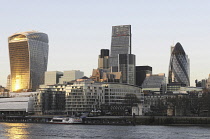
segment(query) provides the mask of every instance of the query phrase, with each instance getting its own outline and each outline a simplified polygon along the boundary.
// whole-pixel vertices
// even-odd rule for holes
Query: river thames
[[[210,127],[202,126],[117,126],[95,125],[67,125],[45,124],[22,123],[0,123],[0,139],[56,139],[79,138],[86,138],[84,139],[93,138],[99,138],[130,139],[139,139],[137,138],[144,139],[199,139],[210,139]]]

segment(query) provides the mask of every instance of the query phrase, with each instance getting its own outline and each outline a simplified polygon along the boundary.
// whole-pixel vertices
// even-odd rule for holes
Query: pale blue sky
[[[184,48],[190,59],[191,77],[191,85],[195,85],[193,80],[207,78],[210,71],[210,0],[120,0],[43,0],[36,0],[32,1],[28,0],[13,0],[9,1],[1,0],[0,11],[0,84],[6,86],[6,78],[10,71],[7,38],[14,33],[32,30],[35,30],[49,34],[49,54],[48,71],[57,70],[63,71],[66,70],[80,70],[84,71],[86,76],[90,76],[93,68],[97,68],[97,62],[100,49],[105,48],[110,49],[111,39],[111,27],[114,25],[124,25],[128,24],[132,25],[132,53],[136,55],[136,65],[149,65],[153,67],[153,73],[165,73],[168,77],[168,71],[170,55],[170,47],[173,43],[180,42]]]

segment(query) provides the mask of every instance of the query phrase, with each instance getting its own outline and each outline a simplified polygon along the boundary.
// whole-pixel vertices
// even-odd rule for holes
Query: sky
[[[49,42],[48,71],[52,71],[79,70],[84,71],[85,75],[89,77],[92,73],[92,69],[97,68],[98,60],[98,56],[100,53],[100,49],[110,49],[111,45],[111,38],[112,26],[119,25],[131,25],[132,31],[132,53],[136,55],[136,66],[148,65],[153,67],[153,74],[164,73],[168,76],[168,71],[170,56],[170,47],[180,41],[190,60],[190,77],[191,85],[194,86],[194,80],[197,79],[199,80],[207,78],[210,73],[210,19],[209,15],[210,11],[210,0],[131,0],[36,0],[32,1],[26,0],[9,0],[11,1],[0,0],[1,3],[0,8],[0,85],[6,86],[7,77],[10,72],[10,68],[8,48],[8,37],[15,33],[34,30],[48,34]]]

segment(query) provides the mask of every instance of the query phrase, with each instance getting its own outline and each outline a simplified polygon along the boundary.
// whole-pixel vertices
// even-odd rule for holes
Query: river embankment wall
[[[96,117],[89,117],[83,118],[83,124],[92,125],[210,125],[210,117],[188,117],[170,116],[172,117],[166,116],[98,116]],[[48,123],[52,118],[53,117],[44,116],[40,117],[34,116],[36,117],[30,116],[32,117],[12,117],[0,118],[0,122],[23,123]]]

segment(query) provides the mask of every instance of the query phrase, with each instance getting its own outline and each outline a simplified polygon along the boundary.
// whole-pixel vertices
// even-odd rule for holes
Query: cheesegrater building
[[[171,48],[171,56],[169,68],[169,84],[172,83],[180,83],[185,86],[190,86],[190,68],[189,59],[184,50],[181,44],[179,43],[178,43],[175,45],[176,46]]]
[[[11,75],[11,92],[35,91],[39,86],[39,85],[44,83],[44,74],[47,69],[48,57],[48,35],[44,33],[34,31],[31,31],[27,32],[23,32],[14,34],[8,38],[9,48],[10,65]]]

